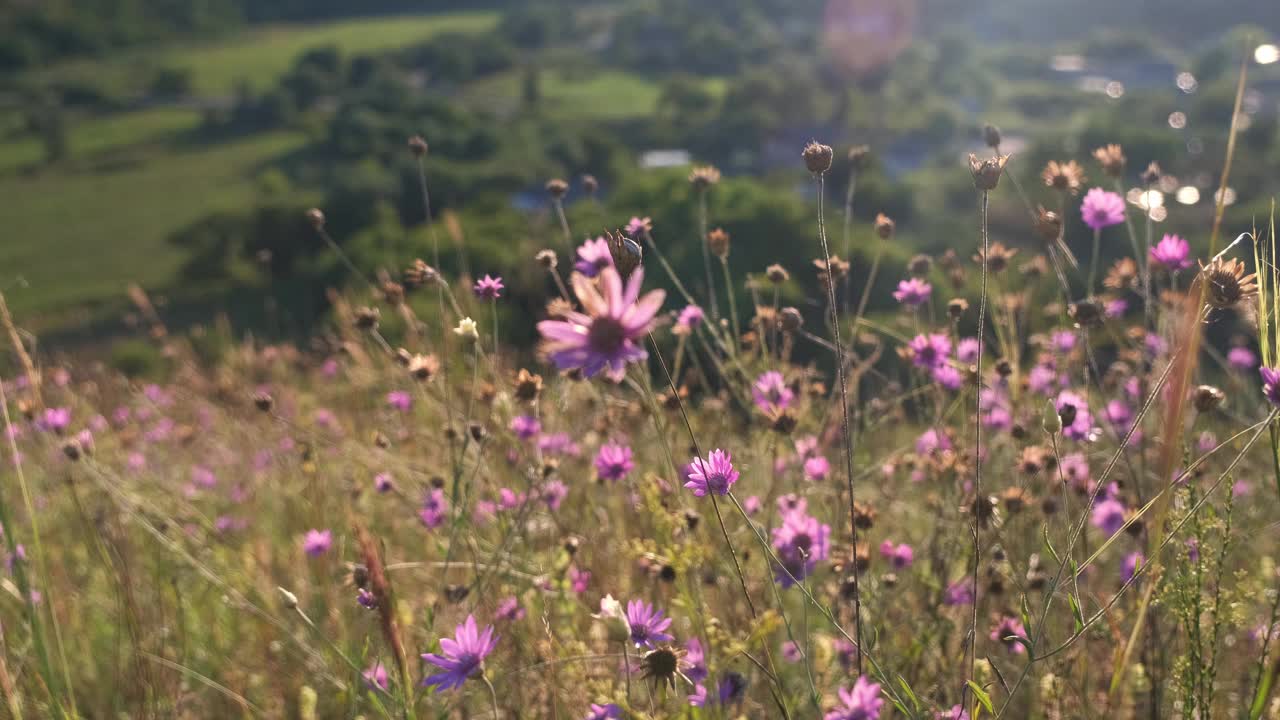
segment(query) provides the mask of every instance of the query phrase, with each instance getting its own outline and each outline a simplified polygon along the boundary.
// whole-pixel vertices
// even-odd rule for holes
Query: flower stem
[[[853,451],[849,417],[847,383],[845,369],[844,349],[840,334],[839,315],[835,293],[835,282],[830,260],[831,256],[825,230],[823,197],[825,193],[824,173],[816,176],[818,181],[818,228],[824,261],[827,265],[827,281],[828,301],[836,358],[836,373],[839,379],[841,406],[843,452],[845,459],[847,487],[849,498],[849,515],[852,549],[851,557],[856,558],[858,533],[854,510]],[[855,569],[853,576],[855,633],[857,650],[856,665],[858,675],[862,674],[862,647],[861,595],[858,574]]]

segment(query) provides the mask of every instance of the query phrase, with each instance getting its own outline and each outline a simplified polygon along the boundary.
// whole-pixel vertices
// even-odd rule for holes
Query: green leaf
[[[980,686],[972,680],[967,680],[967,684],[973,692],[980,705],[990,714],[994,716],[995,712],[992,702],[988,693]],[[977,720],[976,715],[974,720]]]
[[[1075,624],[1075,628],[1074,632],[1078,634],[1084,629],[1084,619],[1079,605],[1074,595],[1068,592],[1068,599]]]

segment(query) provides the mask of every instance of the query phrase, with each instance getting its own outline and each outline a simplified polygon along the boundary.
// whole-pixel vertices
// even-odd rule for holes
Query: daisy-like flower
[[[466,679],[482,669],[484,660],[496,647],[497,639],[494,635],[494,628],[488,625],[481,632],[473,615],[469,615],[464,622],[456,627],[454,638],[441,638],[440,643],[442,654],[429,653],[421,655],[423,660],[439,668],[444,671],[426,678],[423,682],[424,686],[435,687],[437,691],[455,689],[461,687]]]
[[[964,379],[963,375],[960,370],[948,364],[943,364],[934,368],[931,373],[934,381],[946,390],[953,391],[960,389],[963,383]]]
[[[1043,171],[1041,176],[1045,185],[1054,189],[1068,192],[1073,195],[1077,194],[1085,179],[1083,170],[1079,164],[1072,160],[1064,163],[1049,161]]]
[[[541,432],[541,423],[536,417],[525,415],[521,415],[513,418],[510,425],[511,429],[520,440],[527,440],[536,436]]]
[[[625,228],[625,232],[634,239],[652,230],[652,222],[650,217],[639,217],[633,216],[628,222]]]
[[[1280,407],[1280,368],[1273,368],[1261,367],[1259,370],[1263,383],[1263,393],[1266,398],[1273,406]]]
[[[611,266],[602,269],[598,278],[599,288],[583,275],[575,272],[572,279],[575,293],[584,310],[567,312],[562,320],[548,320],[537,323],[543,339],[542,349],[561,370],[581,369],[586,377],[591,377],[603,371],[615,382],[621,381],[628,363],[646,359],[647,353],[636,343],[649,331],[665,297],[664,290],[653,290],[640,298],[640,291],[643,280],[643,268],[636,268],[624,284],[616,270]]]
[[[495,277],[487,274],[474,284],[473,289],[474,294],[479,298],[485,300],[495,300],[499,298],[505,287],[501,277]]]
[[[692,490],[695,496],[702,497],[710,493],[722,496],[727,494],[739,477],[739,472],[733,467],[730,453],[719,449],[711,451],[706,459],[694,458],[687,471],[685,487]]]
[[[442,525],[448,513],[449,503],[442,488],[434,488],[427,494],[419,514],[419,518],[428,529],[433,529]]]
[[[838,695],[841,705],[826,714],[823,720],[878,720],[885,700],[880,697],[881,686],[871,681],[864,676],[860,676],[852,688],[838,688]]]
[[[1022,643],[1010,638],[1018,638],[1027,639],[1026,629],[1020,621],[1012,617],[1003,617],[990,634],[991,639],[1002,643],[1008,651],[1017,654],[1025,653],[1026,649]]]
[[[1175,234],[1166,234],[1154,247],[1150,248],[1150,260],[1169,272],[1175,272],[1189,268],[1193,265],[1189,257],[1190,251],[1188,241]]]
[[[897,288],[893,293],[893,297],[901,304],[910,307],[916,307],[923,304],[929,300],[932,288],[930,284],[919,278],[913,277],[899,282]]]
[[[763,373],[757,378],[753,386],[753,399],[758,409],[766,413],[775,412],[789,407],[794,398],[794,393],[787,385],[784,377],[780,372],[771,370]]]
[[[918,335],[909,342],[908,347],[912,363],[917,367],[931,370],[943,364],[951,350],[951,342],[948,336],[942,333],[925,334]]]
[[[512,596],[501,601],[498,605],[495,611],[495,620],[516,621],[522,619],[526,616],[526,612],[516,597]]]
[[[312,529],[305,534],[302,541],[302,546],[305,553],[312,557],[318,557],[328,552],[332,546],[332,532],[327,529],[324,530]]]
[[[1093,188],[1086,193],[1081,205],[1081,213],[1084,223],[1095,231],[1124,222],[1124,200],[1118,194],[1098,188]]]
[[[691,332],[703,323],[705,318],[705,314],[702,308],[696,305],[687,305],[678,315],[676,322],[677,328],[686,333]]]
[[[594,462],[598,475],[602,479],[616,482],[625,478],[634,468],[634,464],[632,460],[632,449],[627,446],[614,443],[609,443],[601,446]]]
[[[664,613],[643,600],[633,600],[628,603],[626,610],[626,620],[630,629],[630,640],[638,647],[653,648],[656,644],[670,641],[674,638],[665,632],[672,623],[671,619],[665,617]]]
[[[948,710],[939,712],[935,715],[936,720],[971,720],[970,715],[961,705],[957,704]]]
[[[1122,562],[1121,571],[1121,579],[1123,583],[1128,583],[1145,563],[1145,556],[1139,551],[1135,551],[1124,557]]]
[[[589,278],[595,278],[606,267],[613,266],[613,260],[606,237],[598,237],[594,239],[587,239],[576,251],[577,259],[574,266],[575,270]]]

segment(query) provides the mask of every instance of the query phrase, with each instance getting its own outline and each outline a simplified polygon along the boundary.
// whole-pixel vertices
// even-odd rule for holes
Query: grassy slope
[[[12,307],[30,325],[48,325],[48,313],[119,296],[130,280],[153,286],[169,284],[183,256],[164,242],[167,234],[215,210],[247,206],[257,193],[253,177],[260,165],[303,144],[305,137],[295,133],[278,133],[181,152],[165,152],[137,166],[97,172],[50,172],[33,177],[0,176],[0,224],[8,241],[0,244],[0,286],[11,284],[15,275],[23,277],[30,286],[8,292]]]
[[[129,281],[160,288],[171,283],[183,256],[164,242],[167,234],[213,211],[247,205],[256,195],[254,176],[264,163],[303,144],[304,138],[296,133],[276,133],[214,146],[173,147],[168,140],[199,123],[198,111],[179,108],[159,108],[75,121],[70,131],[71,162],[27,177],[19,171],[39,165],[44,150],[33,136],[0,144],[0,220],[0,284],[28,326],[47,327],[76,321],[84,315],[69,311],[119,296]],[[335,44],[348,53],[394,48],[418,42],[444,32],[482,31],[497,22],[495,13],[467,12],[444,15],[376,18],[317,24],[272,26],[214,44],[123,55],[104,62],[72,62],[45,71],[45,79],[87,77],[126,91],[149,78],[148,67],[190,67],[198,95],[228,94],[242,77],[259,87],[267,86],[288,68],[298,53],[317,45]],[[102,170],[107,155],[129,161],[129,165]],[[16,276],[27,280],[28,287],[14,287]]]

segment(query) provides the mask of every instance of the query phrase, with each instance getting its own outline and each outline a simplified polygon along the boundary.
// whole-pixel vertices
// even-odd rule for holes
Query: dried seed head
[[[543,384],[543,380],[540,375],[532,373],[526,369],[522,368],[518,372],[515,381],[515,398],[523,402],[532,402],[536,400],[542,390]]]
[[[1123,175],[1126,165],[1126,158],[1119,144],[1109,144],[1094,150],[1093,155],[1102,167],[1105,173],[1112,178],[1119,178]]]
[[[833,279],[837,284],[847,276],[851,267],[848,262],[841,260],[838,256],[832,255],[827,262],[821,259],[816,259],[812,262],[818,270],[818,280],[825,285],[829,279]]]
[[[979,161],[975,154],[969,154],[969,166],[974,183],[976,189],[986,192],[996,189],[1004,168],[1010,157],[1006,155],[999,155]]]
[[[253,402],[256,408],[263,412],[268,412],[273,408],[274,400],[270,394],[265,392],[256,392],[253,396]]]
[[[323,228],[325,224],[325,217],[323,212],[317,208],[312,208],[306,211],[306,217],[313,227],[318,230]]]
[[[623,280],[627,279],[636,268],[640,267],[643,261],[643,250],[639,244],[622,232],[606,232],[605,236],[616,269]]]
[[[421,259],[415,259],[412,265],[403,272],[402,276],[406,287],[413,289],[437,282],[440,278],[436,270]]]
[[[585,192],[589,195],[593,195],[599,190],[599,183],[596,177],[591,174],[584,174],[581,178],[582,185]]]
[[[880,238],[884,240],[891,240],[895,232],[896,224],[892,219],[883,213],[878,213],[875,219],[874,225],[875,231]]]
[[[967,310],[969,305],[966,299],[962,298],[954,298],[948,302],[947,310],[950,317],[954,320],[958,320]]]
[[[1000,130],[995,126],[991,124],[985,124],[982,131],[984,143],[990,148],[997,151],[1002,141]]]
[[[83,448],[77,439],[72,438],[67,440],[62,447],[63,454],[70,460],[77,461],[81,458]]]
[[[807,169],[815,176],[823,174],[829,170],[832,164],[834,152],[830,146],[816,142],[811,142],[802,150],[802,158]]]
[[[1104,318],[1103,306],[1095,299],[1086,299],[1069,305],[1068,314],[1079,327],[1094,327],[1100,325]]]
[[[556,254],[553,250],[547,249],[542,249],[535,255],[535,260],[540,267],[547,270],[554,270],[558,264],[558,259]]]
[[[666,685],[674,691],[677,677],[681,675],[681,665],[685,650],[668,645],[662,645],[648,652],[641,659],[642,678],[653,682],[657,685]]]
[[[785,268],[779,264],[772,264],[766,268],[766,276],[770,282],[776,285],[784,283],[789,280],[789,274]]]
[[[992,273],[1000,273],[1007,269],[1012,259],[1018,252],[1018,248],[1008,248],[998,241],[989,246],[988,250],[985,254],[981,251],[973,256],[974,263],[982,264],[985,258],[987,270]]]
[[[1047,242],[1052,242],[1057,240],[1061,233],[1063,225],[1062,218],[1054,211],[1047,210],[1042,206],[1037,206],[1037,213],[1034,224],[1035,230],[1042,239]]]
[[[380,289],[384,300],[387,304],[393,307],[397,307],[403,302],[405,294],[405,288],[401,284],[386,280],[382,284]]]
[[[794,332],[800,329],[804,324],[804,317],[796,307],[787,307],[782,309],[780,316],[780,325],[785,332]]]
[[[417,157],[422,157],[426,155],[428,151],[428,144],[422,136],[414,135],[408,141],[408,146],[411,152]]]
[[[1028,492],[1021,488],[1016,486],[1005,489],[1001,494],[1001,499],[1007,511],[1011,513],[1019,513],[1028,505],[1030,496]]]
[[[560,200],[567,194],[569,187],[568,183],[562,179],[556,178],[548,181],[545,186],[547,193],[555,200]]]
[[[1162,171],[1158,163],[1152,161],[1141,175],[1142,182],[1146,185],[1154,185],[1162,178]]]
[[[853,516],[855,525],[860,529],[868,529],[873,528],[877,514],[872,506],[855,501],[853,505]]]
[[[721,178],[721,174],[719,170],[713,166],[695,166],[691,171],[688,180],[695,189],[703,191],[718,183]]]
[[[729,253],[730,241],[730,235],[721,228],[716,228],[708,233],[707,238],[708,248],[712,254],[720,258],[727,258]]]
[[[784,435],[790,435],[796,428],[798,424],[798,420],[793,412],[788,409],[782,409],[771,414],[770,421],[770,427],[775,432]]]
[[[1200,385],[1194,390],[1193,394],[1194,404],[1198,412],[1203,413],[1208,413],[1222,405],[1225,400],[1225,393],[1217,387],[1206,385]]]
[[[1207,265],[1202,265],[1201,274],[1207,289],[1206,297],[1208,304],[1217,309],[1230,309],[1242,301],[1254,297],[1257,293],[1256,274],[1245,274],[1245,264],[1235,258],[1227,260],[1217,258]]]
[[[298,606],[298,599],[296,595],[289,591],[279,586],[276,590],[281,594],[284,606],[289,610],[295,610]]]
[[[354,314],[354,324],[358,329],[371,331],[377,328],[380,321],[380,312],[377,307],[366,307],[357,308]]]
[[[928,275],[932,268],[932,258],[924,254],[917,254],[910,259],[907,264],[907,272],[911,275],[919,277],[923,277]]]
[[[851,147],[848,152],[848,159],[854,170],[861,170],[865,168],[868,162],[870,154],[870,147],[864,144]]]

